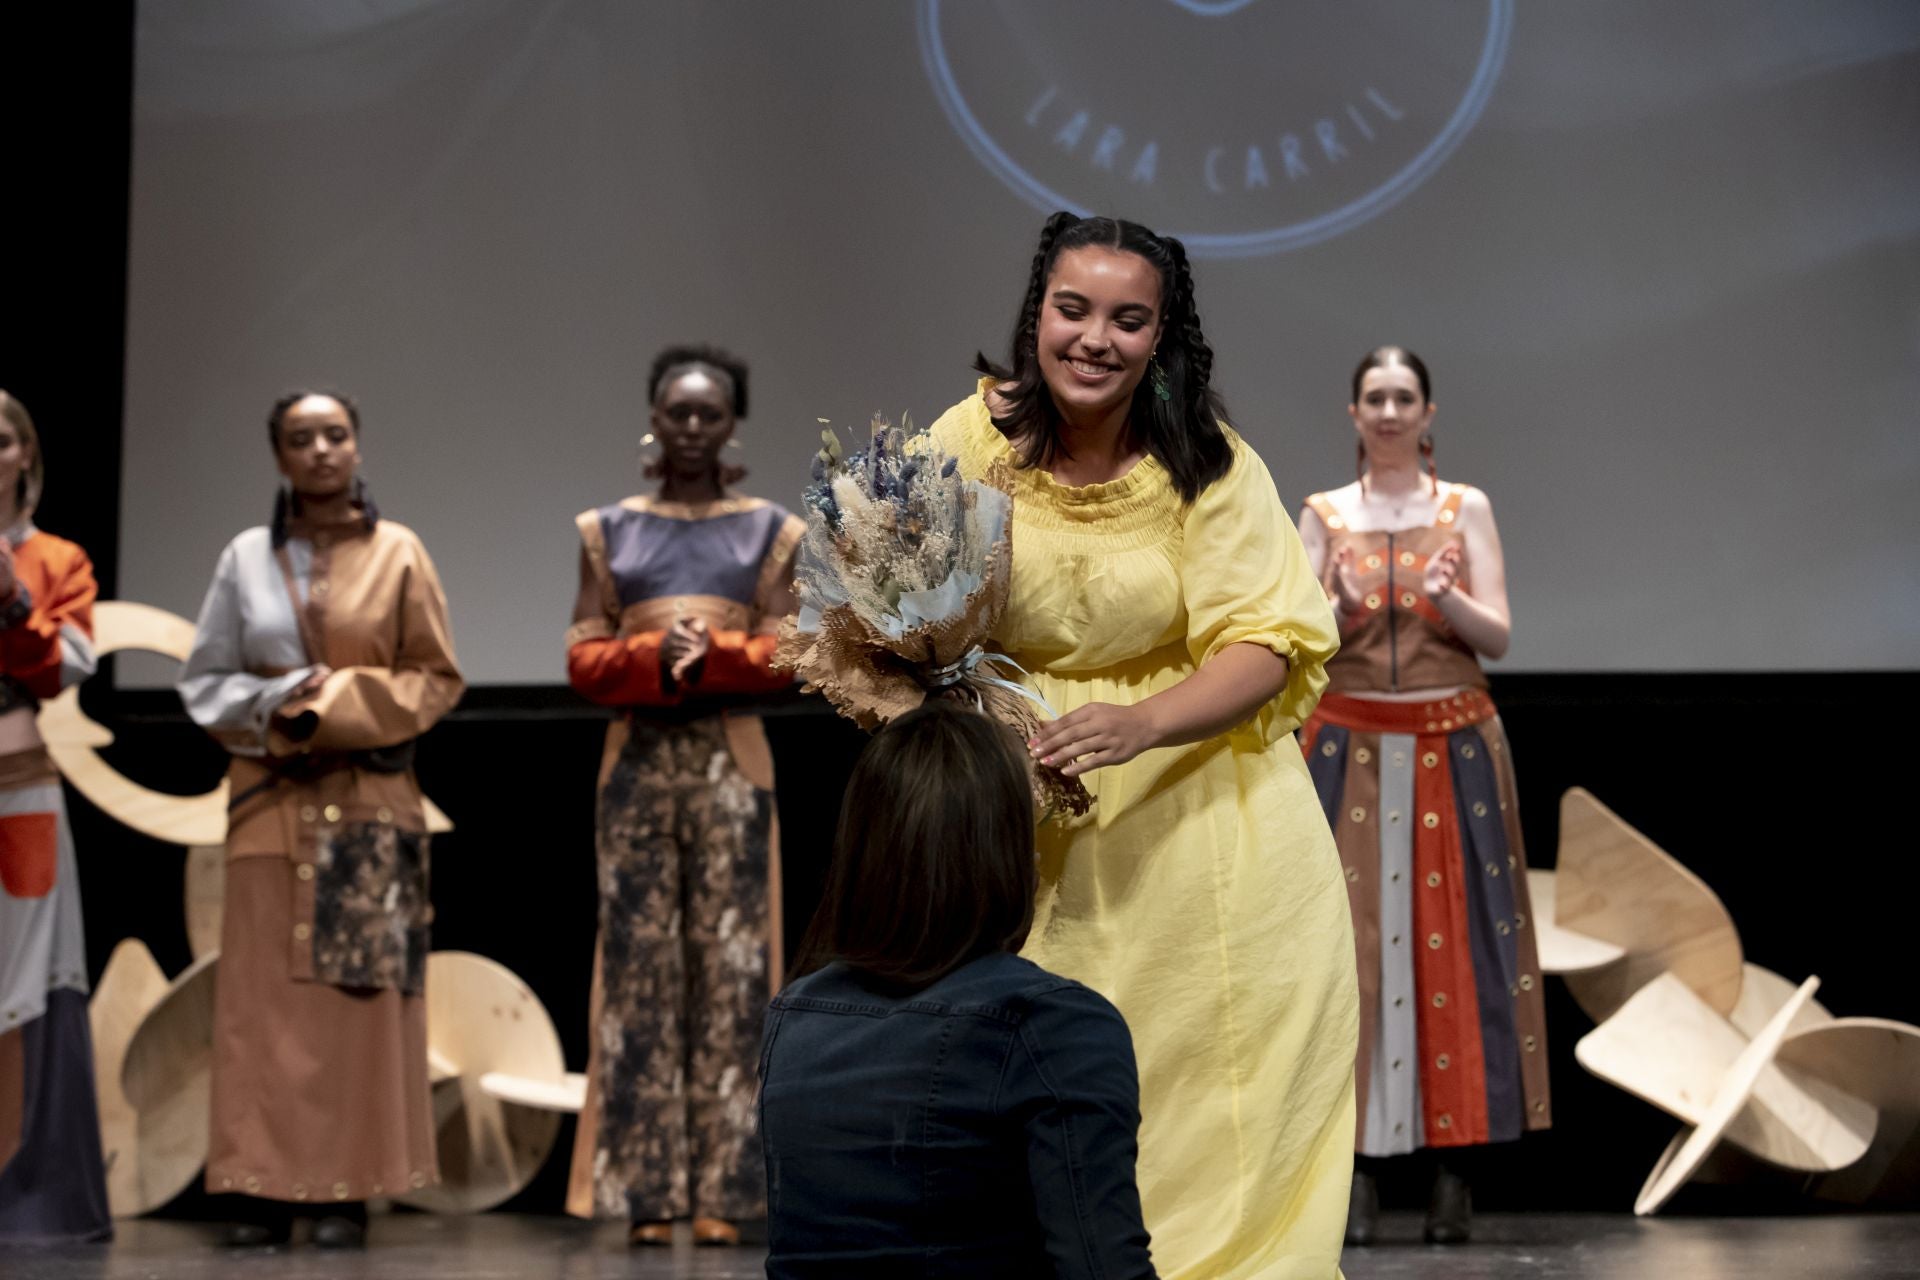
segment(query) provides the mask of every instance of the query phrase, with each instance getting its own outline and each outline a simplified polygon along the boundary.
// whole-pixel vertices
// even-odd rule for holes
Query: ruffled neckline
[[[996,379],[984,376],[979,381],[975,398],[979,402],[980,418],[991,449],[1013,467],[1016,482],[1029,486],[1056,503],[1073,506],[1095,506],[1144,498],[1155,499],[1170,484],[1164,465],[1150,453],[1145,454],[1122,475],[1113,480],[1082,485],[1071,485],[1060,481],[1042,467],[1022,467],[1020,455],[1010,440],[994,423],[985,396],[996,384]]]

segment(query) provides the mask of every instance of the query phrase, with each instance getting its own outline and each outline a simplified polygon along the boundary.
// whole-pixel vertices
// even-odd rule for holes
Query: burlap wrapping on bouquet
[[[782,622],[773,666],[799,675],[805,692],[822,692],[839,712],[870,731],[936,696],[967,702],[1012,728],[1025,744],[1040,725],[1040,709],[1034,701],[981,677],[1002,674],[984,665],[961,675],[955,683],[942,686],[934,673],[962,661],[983,645],[1007,605],[1011,576],[1011,520],[990,554],[981,585],[967,596],[960,610],[948,618],[890,636],[859,616],[851,606],[841,605],[822,611],[818,631],[802,633],[792,615]],[[1029,762],[1038,811],[1086,814],[1094,802],[1082,783],[1053,768]],[[1010,486],[1001,463],[983,481],[1004,491]]]

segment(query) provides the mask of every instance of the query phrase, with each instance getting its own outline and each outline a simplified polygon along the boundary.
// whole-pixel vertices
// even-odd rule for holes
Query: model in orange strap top
[[[634,1246],[670,1245],[673,1220],[689,1218],[698,1244],[738,1243],[738,1221],[766,1216],[765,1176],[755,1117],[757,1065],[765,1006],[780,981],[778,842],[771,755],[754,704],[793,683],[771,667],[778,623],[792,608],[792,563],[805,524],[776,504],[727,492],[745,474],[722,454],[747,406],[747,366],[724,351],[691,345],[657,355],[647,385],[651,437],[661,452],[646,468],[659,490],[582,513],[579,593],[568,637],[567,668],[575,691],[620,713],[609,733],[599,789],[597,847],[600,911],[588,1100],[579,1125],[568,1208],[575,1213],[625,1216]]]
[[[79,546],[36,529],[31,520],[43,486],[44,464],[33,420],[19,400],[0,390],[0,636],[0,1241],[103,1239],[112,1235],[92,1074],[87,972],[76,861],[60,783],[37,730],[38,704],[92,674],[96,663],[90,635],[96,588],[91,562]]]
[[[1358,480],[1308,498],[1299,523],[1303,541],[1339,617],[1342,649],[1329,663],[1330,690],[1302,732],[1308,763],[1344,864],[1355,923],[1363,1028],[1355,1078],[1360,1112],[1347,1241],[1370,1243],[1378,1211],[1374,1160],[1428,1148],[1436,1153],[1425,1233],[1431,1243],[1456,1243],[1469,1237],[1470,1196],[1463,1149],[1512,1140],[1550,1123],[1543,1004],[1509,750],[1478,659],[1504,655],[1511,635],[1504,560],[1490,502],[1478,488],[1440,480],[1433,460],[1434,405],[1427,366],[1411,351],[1389,345],[1368,353],[1354,373],[1349,413],[1358,436]]]
[[[301,393],[281,398],[268,416],[269,441],[284,480],[271,525],[240,532],[219,559],[178,688],[189,715],[232,753],[224,912],[213,1030],[212,1131],[205,1184],[234,1208],[226,1242],[240,1246],[285,1242],[296,1207],[315,1213],[314,1243],[346,1248],[364,1244],[365,1201],[437,1182],[424,991],[431,914],[423,796],[412,771],[413,742],[456,704],[464,688],[452,648],[445,600],[432,562],[414,532],[379,515],[359,477],[361,432],[358,409],[342,395]]]

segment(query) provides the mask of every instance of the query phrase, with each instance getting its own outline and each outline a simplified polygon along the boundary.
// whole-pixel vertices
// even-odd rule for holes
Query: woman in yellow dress
[[[981,359],[981,389],[936,422],[933,435],[974,476],[1001,458],[1015,465],[1012,596],[994,638],[1061,714],[1028,745],[1087,784],[1096,804],[1084,818],[1053,817],[1039,831],[1040,886],[1027,958],[1100,991],[1122,1011],[1134,1034],[1141,1082],[1140,1189],[1159,1273],[1177,1280],[1336,1276],[1352,1165],[1357,1004],[1351,926],[1340,862],[1292,733],[1315,707],[1337,639],[1333,616],[1263,462],[1223,421],[1183,246],[1132,222],[1056,214],[1045,225],[1005,368]]]

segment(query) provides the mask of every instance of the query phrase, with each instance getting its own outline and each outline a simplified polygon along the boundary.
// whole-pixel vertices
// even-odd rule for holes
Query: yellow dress
[[[1233,433],[1234,466],[1189,507],[1152,457],[1111,483],[1069,488],[1038,468],[1015,472],[1012,597],[994,638],[1061,714],[1095,701],[1129,705],[1177,684],[1229,643],[1260,643],[1290,660],[1288,686],[1241,728],[1201,744],[1157,749],[1084,779],[1097,802],[1085,818],[1042,823],[1037,917],[1025,956],[1102,993],[1122,1011],[1132,1031],[1142,1085],[1139,1184],[1157,1270],[1170,1280],[1267,1277],[1324,1280],[1337,1275],[1352,1169],[1358,1004],[1350,910],[1338,855],[1293,734],[1326,687],[1324,663],[1338,647],[1334,618],[1263,462]],[[945,413],[931,431],[970,476],[1013,454],[978,393]]]

